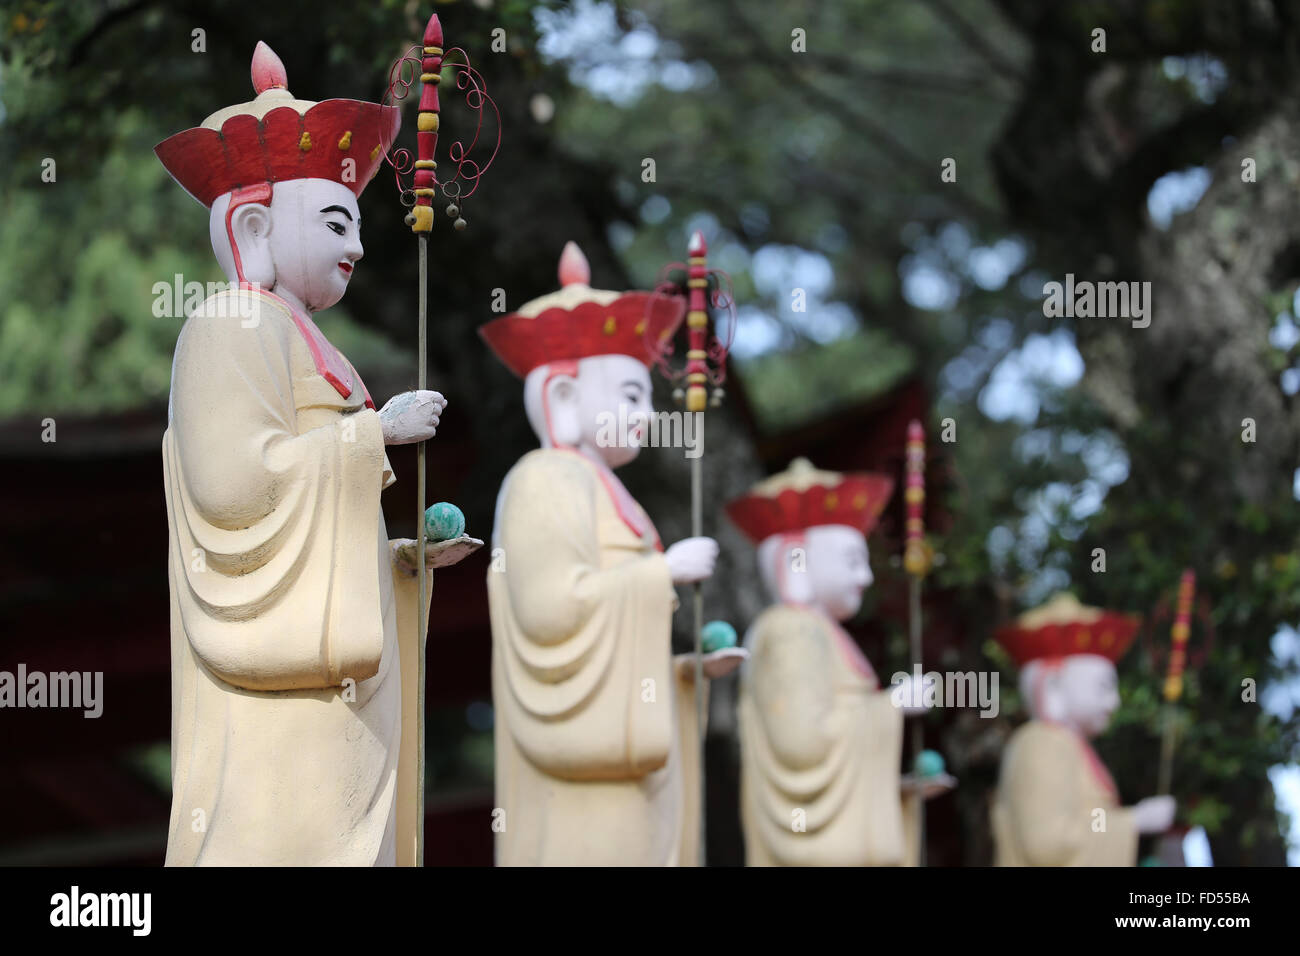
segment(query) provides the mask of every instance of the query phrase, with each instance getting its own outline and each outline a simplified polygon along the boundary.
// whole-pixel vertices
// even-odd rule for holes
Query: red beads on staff
[[[1177,600],[1176,615],[1171,634],[1172,638],[1171,654],[1164,689],[1164,699],[1172,703],[1180,698],[1183,687],[1182,676],[1186,662],[1186,647],[1190,633],[1190,616],[1195,590],[1195,573],[1190,568],[1182,573]]]
[[[931,562],[931,553],[924,540],[925,464],[925,439],[923,427],[919,420],[912,420],[908,427],[906,447],[906,473],[905,494],[906,512],[904,568],[907,573],[917,577],[927,575]]]
[[[432,229],[437,165],[434,158],[437,145],[440,106],[438,93],[443,53],[443,35],[438,17],[434,13],[428,22],[423,40],[422,72],[420,76],[422,91],[417,122],[418,158],[414,164],[413,186],[416,199],[412,212],[411,228],[414,233],[429,233]]]
[[[687,320],[689,339],[686,368],[686,409],[690,412],[703,412],[707,405],[707,387],[708,377],[707,354],[708,314],[706,310],[706,291],[708,286],[707,245],[702,232],[697,230],[691,237],[688,248],[688,283],[689,294]]]

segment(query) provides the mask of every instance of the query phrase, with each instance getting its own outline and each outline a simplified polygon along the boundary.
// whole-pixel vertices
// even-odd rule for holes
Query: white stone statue
[[[873,582],[866,539],[893,491],[889,476],[818,471],[805,459],[798,459],[784,472],[773,476],[727,506],[730,517],[758,546],[759,571],[773,604],[752,623],[744,641],[751,658],[742,671],[739,715],[742,761],[742,816],[748,865],[915,865],[919,854],[918,800],[951,790],[953,779],[943,774],[922,782],[902,778],[900,770],[904,715],[924,712],[924,706],[896,707],[895,700],[925,699],[910,683],[882,688],[871,665],[840,623],[858,614],[865,589]]]
[[[279,58],[260,43],[253,59],[254,100],[216,112],[199,127],[175,135],[155,148],[163,164],[189,193],[209,208],[213,249],[232,286],[211,296],[189,316],[177,340],[163,453],[170,536],[173,793],[167,865],[412,865],[415,850],[416,580],[386,534],[379,494],[394,481],[384,446],[433,438],[446,402],[436,391],[404,393],[377,411],[355,369],[315,326],[311,314],[339,302],[363,253],[357,199],[398,128],[394,109],[345,99],[313,103],[292,98]],[[445,564],[472,549],[430,549],[429,565]]]
[[[1071,594],[1061,593],[1042,607],[1020,616],[1013,626],[998,631],[997,638],[1020,667],[1020,692],[1032,719],[1013,734],[1003,754],[1000,780],[992,812],[997,865],[1042,866],[1080,865],[1135,866],[1139,835],[1165,832],[1173,823],[1175,798],[1164,795],[1147,798],[1130,807],[1121,807],[1115,782],[1088,741],[1104,732],[1120,702],[1115,664],[1133,640],[1139,623],[1135,618],[1081,605]]]
[[[487,578],[492,627],[496,757],[496,857],[498,865],[692,865],[697,857],[699,822],[697,761],[699,733],[693,701],[693,658],[671,655],[671,617],[678,603],[673,586],[709,578],[719,550],[712,538],[687,538],[663,550],[653,523],[613,472],[640,453],[652,410],[649,368],[656,344],[683,320],[680,301],[590,289],[586,261],[571,242],[560,261],[561,289],[485,326],[482,334],[497,356],[524,381],[524,408],[541,444],[512,467],[499,493],[493,532],[493,562]],[[704,674],[712,678],[732,671],[744,654],[733,647],[707,656]]]

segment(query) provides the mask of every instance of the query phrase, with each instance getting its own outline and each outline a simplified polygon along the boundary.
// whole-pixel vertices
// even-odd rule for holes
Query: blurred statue
[[[362,254],[357,198],[376,170],[400,123],[396,109],[352,100],[300,101],[289,94],[283,64],[260,42],[251,63],[255,100],[227,108],[156,146],[158,157],[182,187],[209,209],[212,246],[232,288],[209,296],[188,318],[177,340],[163,453],[170,536],[173,794],[167,865],[411,864],[414,851],[416,580],[386,533],[379,494],[395,481],[384,447],[433,437],[445,399],[430,391],[399,394],[378,411],[351,363],[322,335],[310,315],[339,301]],[[467,552],[434,550],[429,561],[445,563]]]
[[[922,698],[911,685],[882,689],[873,668],[840,623],[858,614],[865,589],[873,582],[866,539],[893,492],[893,479],[879,474],[842,474],[817,470],[805,459],[798,459],[784,472],[767,479],[727,506],[731,519],[757,545],[760,572],[773,603],[753,622],[744,640],[751,657],[742,669],[739,714],[742,763],[741,800],[747,865],[900,865],[916,863],[920,836],[916,818],[917,800],[950,789],[952,779],[940,774],[925,788],[905,787],[900,771],[904,713],[923,713],[923,705],[900,707],[894,701]]]
[[[1136,618],[1082,605],[1072,595],[1063,593],[999,631],[996,638],[1020,667],[1020,690],[1032,719],[1013,734],[1003,754],[1000,780],[992,810],[997,866],[1135,866],[1139,835],[1165,832],[1172,823],[1176,804],[1171,796],[1150,797],[1131,807],[1120,807],[1117,786],[1087,740],[1104,732],[1119,701],[1115,663],[1131,644],[1139,623]]]
[[[653,524],[613,472],[639,455],[652,413],[649,365],[684,317],[681,299],[591,289],[587,261],[571,242],[560,259],[560,289],[484,326],[481,333],[491,349],[524,383],[524,408],[542,447],[523,456],[506,477],[497,500],[488,588],[492,631],[496,758],[496,858],[498,865],[690,865],[697,857],[699,822],[697,767],[699,731],[692,701],[693,657],[671,655],[671,617],[678,603],[673,585],[709,578],[719,549],[711,538],[687,538],[664,551]],[[704,673],[713,678],[734,669],[740,655],[735,648],[710,655]]]

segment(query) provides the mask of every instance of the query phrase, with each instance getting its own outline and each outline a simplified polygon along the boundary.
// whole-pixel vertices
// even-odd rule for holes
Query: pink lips
[[[353,270],[353,265],[348,262],[342,261],[338,263],[340,270],[344,272],[344,274],[350,276]]]

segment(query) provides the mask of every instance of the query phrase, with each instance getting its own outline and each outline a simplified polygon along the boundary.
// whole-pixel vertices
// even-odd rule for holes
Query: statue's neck
[[[301,314],[311,316],[311,311],[295,294],[278,284],[270,293],[283,301],[295,311]]]

